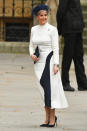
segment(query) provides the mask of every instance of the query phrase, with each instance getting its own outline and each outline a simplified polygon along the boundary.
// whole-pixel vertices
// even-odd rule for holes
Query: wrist
[[[56,65],[59,69],[59,64],[54,64],[55,67]]]

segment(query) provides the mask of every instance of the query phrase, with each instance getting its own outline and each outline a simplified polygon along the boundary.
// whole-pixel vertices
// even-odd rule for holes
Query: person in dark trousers
[[[57,26],[59,35],[62,35],[64,38],[64,47],[63,51],[62,66],[62,81],[63,87],[65,91],[74,91],[75,89],[71,87],[69,79],[69,71],[71,64],[72,60],[74,61],[76,77],[78,86],[78,90],[81,91],[87,90],[87,79],[85,73],[85,71],[83,63],[83,54],[84,56],[83,47],[83,43],[82,34],[84,26],[83,18],[82,14],[81,3],[80,5],[80,0],[59,0],[59,4],[56,17],[57,19]]]

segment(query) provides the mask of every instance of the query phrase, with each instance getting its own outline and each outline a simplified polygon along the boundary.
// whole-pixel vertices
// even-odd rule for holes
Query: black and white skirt
[[[34,68],[36,76],[39,81],[40,84],[38,85],[40,85],[39,88],[42,95],[44,99],[45,105],[46,106],[52,108],[50,109],[59,108],[66,108],[68,106],[66,98],[64,93],[62,84],[59,70],[58,72],[55,76],[53,70],[53,52],[51,51],[50,53],[48,52],[49,53],[45,52],[40,52],[40,57],[39,61],[35,64],[34,63]]]

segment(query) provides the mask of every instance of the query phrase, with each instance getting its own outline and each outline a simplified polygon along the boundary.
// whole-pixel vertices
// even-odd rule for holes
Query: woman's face
[[[41,25],[43,25],[47,22],[48,16],[48,15],[47,11],[43,10],[42,12],[41,10],[37,16],[38,23]]]

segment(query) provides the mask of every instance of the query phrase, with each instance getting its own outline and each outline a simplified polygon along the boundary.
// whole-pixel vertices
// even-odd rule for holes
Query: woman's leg
[[[46,119],[44,123],[45,124],[41,124],[40,127],[48,127],[50,116],[50,107],[45,107]]]
[[[46,117],[45,124],[48,124],[49,123],[50,115],[50,107],[45,107]]]
[[[55,122],[55,109],[50,109],[50,120],[49,125],[53,125]]]

